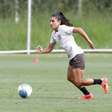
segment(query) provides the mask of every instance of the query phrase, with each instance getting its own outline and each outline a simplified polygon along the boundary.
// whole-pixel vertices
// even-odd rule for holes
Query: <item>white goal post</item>
[[[28,13],[27,26],[27,54],[29,55],[30,54],[31,42],[31,23],[32,19],[31,21],[32,17],[31,19],[32,13],[32,0],[28,0]]]

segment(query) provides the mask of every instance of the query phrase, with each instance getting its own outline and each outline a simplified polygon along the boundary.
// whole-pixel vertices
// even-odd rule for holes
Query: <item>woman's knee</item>
[[[82,81],[78,81],[76,80],[72,77],[67,77],[67,80],[71,82],[76,86],[78,87],[82,86]]]
[[[77,87],[81,87],[83,83],[81,82],[83,81],[74,81],[74,82]]]

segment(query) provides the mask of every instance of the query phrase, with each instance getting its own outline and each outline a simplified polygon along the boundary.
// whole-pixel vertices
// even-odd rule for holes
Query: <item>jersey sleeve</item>
[[[59,30],[66,33],[67,34],[72,34],[74,29],[74,27],[72,26],[68,26],[64,25],[60,27]]]

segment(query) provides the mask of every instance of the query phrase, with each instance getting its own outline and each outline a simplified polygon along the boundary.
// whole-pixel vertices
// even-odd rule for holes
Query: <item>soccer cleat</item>
[[[104,91],[106,95],[109,91],[108,79],[106,78],[102,78],[102,79],[101,87]]]
[[[93,94],[91,93],[87,94],[89,95],[83,95],[81,98],[81,99],[86,100],[90,100],[94,98]]]

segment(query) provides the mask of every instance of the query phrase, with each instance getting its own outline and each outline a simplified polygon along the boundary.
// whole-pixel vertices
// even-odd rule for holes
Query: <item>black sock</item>
[[[83,93],[84,95],[88,95],[89,93],[89,92],[85,87],[81,87],[80,89]]]
[[[99,84],[99,86],[102,82],[102,80],[100,79],[94,79],[93,85],[94,84]]]

